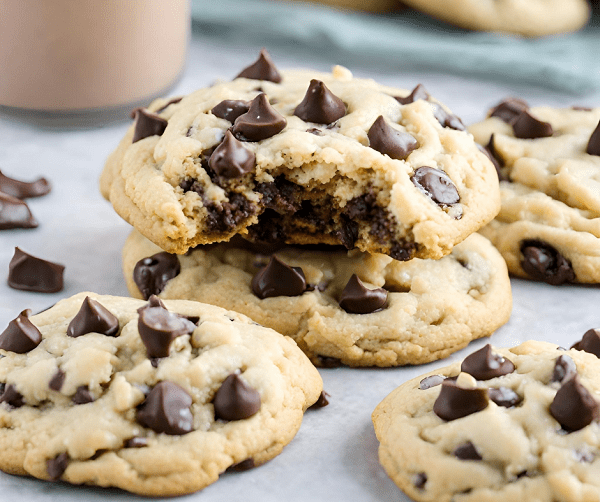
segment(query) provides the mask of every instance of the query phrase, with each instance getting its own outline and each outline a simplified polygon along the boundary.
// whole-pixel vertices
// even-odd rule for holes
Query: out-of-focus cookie
[[[369,12],[381,13],[399,10],[403,8],[398,0],[298,0],[302,3],[313,3],[326,5],[330,7],[334,7],[338,9],[347,9],[364,11]]]

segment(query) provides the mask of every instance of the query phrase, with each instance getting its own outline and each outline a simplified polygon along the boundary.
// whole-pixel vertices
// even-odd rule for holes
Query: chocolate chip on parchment
[[[66,375],[64,371],[59,368],[49,381],[48,387],[52,390],[56,391],[60,391],[64,383]]]
[[[263,299],[270,297],[283,296],[300,296],[306,289],[306,282],[304,273],[300,267],[291,267],[287,265],[274,255],[272,255],[267,265],[256,274],[252,280],[252,291],[258,298]]]
[[[420,390],[426,390],[433,387],[441,384],[445,379],[445,377],[441,375],[432,375],[422,379],[420,382],[419,387]]]
[[[230,131],[227,131],[223,140],[210,156],[209,162],[209,166],[217,175],[228,179],[241,177],[246,173],[253,171],[255,167],[255,154],[244,146],[243,143],[237,140]]]
[[[212,114],[220,118],[227,120],[232,123],[241,115],[248,112],[250,104],[250,101],[240,100],[223,100],[211,109]]]
[[[408,96],[404,97],[395,96],[394,98],[401,104],[406,105],[414,102],[420,99],[424,100],[428,100],[430,96],[422,84],[417,84]]]
[[[239,420],[251,417],[259,411],[261,406],[261,399],[258,391],[245,382],[237,373],[232,373],[225,379],[216,393],[213,402],[216,418],[230,421],[235,420]]]
[[[426,166],[423,166],[416,169],[411,179],[414,185],[426,195],[439,205],[444,206],[451,205],[457,203],[460,199],[458,192],[455,185],[446,173],[440,170]]]
[[[488,390],[484,388],[466,388],[460,387],[452,380],[446,379],[441,385],[440,394],[434,403],[433,410],[436,415],[444,420],[449,421],[464,417],[484,409],[488,406],[489,402],[488,397]]]
[[[328,397],[330,397],[330,396],[327,392],[323,391],[322,390],[316,402],[309,407],[309,409],[317,409],[322,408],[328,405],[329,403]]]
[[[9,264],[8,285],[14,289],[37,292],[50,293],[61,291],[63,288],[63,274],[65,266],[35,257],[23,251],[18,247],[16,247],[12,258]]]
[[[137,411],[137,421],[142,425],[160,433],[164,433],[170,435],[183,435],[192,431],[193,427],[193,416],[191,411],[192,397],[181,386],[169,381],[162,381],[155,385]]]
[[[521,262],[521,266],[524,271],[535,280],[543,281],[552,285],[558,285],[575,280],[575,274],[570,262],[565,258],[551,245],[538,240],[528,239],[520,242],[520,249],[524,259]]]
[[[492,352],[492,346],[488,343],[487,345],[471,354],[464,359],[461,365],[461,371],[469,374],[478,380],[486,380],[512,373],[515,369],[514,364],[509,360],[498,354]]]
[[[134,133],[132,143],[134,143],[147,137],[156,135],[161,136],[164,132],[168,124],[167,120],[163,119],[158,115],[143,108],[134,109],[135,118]]]
[[[477,450],[471,441],[467,441],[467,442],[463,444],[456,447],[453,451],[454,456],[461,460],[473,460],[477,461],[482,460],[482,457]]]
[[[575,363],[572,358],[567,355],[561,355],[556,359],[555,364],[550,382],[557,382],[562,383],[569,378],[577,374],[577,368]]]
[[[154,306],[149,305],[139,309],[138,326],[139,335],[147,350],[147,354],[149,358],[157,358],[168,357],[171,344],[177,337],[192,333],[196,327],[195,324],[185,318],[170,312],[160,305]]]
[[[0,191],[10,196],[21,199],[37,197],[45,195],[50,192],[51,187],[49,182],[44,178],[39,178],[32,182],[25,182],[6,176],[0,170]]]
[[[522,402],[522,398],[516,392],[511,389],[507,387],[500,387],[498,388],[489,388],[488,393],[489,399],[493,401],[496,405],[508,408],[515,406]]]
[[[268,52],[263,48],[260,52],[258,59],[252,64],[241,71],[235,78],[244,78],[270,81],[276,83],[280,83],[282,79]]]
[[[356,274],[353,274],[342,292],[339,303],[340,307],[348,313],[359,314],[366,314],[375,312],[384,309],[387,303],[388,292],[382,288],[370,289],[366,288]]]
[[[23,201],[15,197],[13,197],[0,191],[0,230],[23,228],[35,228],[39,225],[31,213],[27,204]]]
[[[142,259],[137,262],[133,271],[133,279],[144,299],[148,299],[152,295],[158,295],[163,289],[168,281],[179,275],[181,267],[177,255],[164,252],[160,252],[148,257]]]
[[[600,156],[600,121],[592,133],[588,142],[586,149],[586,153],[593,155]]]
[[[526,109],[515,119],[512,125],[515,137],[522,139],[534,139],[538,138],[549,137],[553,135],[553,129],[550,123],[541,121],[532,116]]]
[[[65,471],[67,467],[69,462],[69,458],[67,453],[63,452],[58,455],[52,459],[48,459],[46,462],[47,472],[50,480],[55,481],[59,480],[62,475]]]
[[[490,110],[488,114],[491,117],[497,117],[509,124],[512,124],[518,117],[521,113],[529,108],[528,103],[521,99],[517,98],[507,98]]]
[[[584,351],[595,355],[600,358],[600,329],[590,329],[583,335],[582,339],[574,344],[571,348],[578,350]]]
[[[227,468],[225,472],[241,472],[249,470],[256,466],[255,462],[253,458],[247,458],[247,459],[232,465]]]
[[[116,336],[119,329],[119,322],[117,318],[96,300],[86,296],[79,311],[69,324],[67,328],[67,335],[71,337],[78,337],[92,332],[102,334],[108,336]]]
[[[599,413],[599,404],[585,387],[581,383],[578,376],[574,376],[566,381],[557,392],[550,406],[550,413],[561,425],[563,429],[570,432],[579,430],[588,425],[594,420],[598,419]]]
[[[92,394],[91,394],[87,385],[83,385],[77,387],[76,391],[72,398],[72,402],[77,405],[89,403],[95,400]]]
[[[249,111],[241,115],[235,121],[232,130],[233,134],[238,140],[254,142],[269,138],[279,133],[287,126],[287,120],[270,105],[266,94],[260,93],[250,102]]]
[[[29,352],[38,346],[42,339],[42,335],[36,326],[28,318],[31,312],[29,309],[23,311],[13,320],[9,322],[8,326],[0,335],[0,348],[9,351],[21,354]]]
[[[312,79],[307,91],[303,99],[294,111],[294,115],[306,122],[311,122],[321,124],[330,124],[346,115],[346,107],[342,100],[331,92],[321,80]]]
[[[410,153],[418,147],[418,143],[416,139],[408,133],[394,129],[386,122],[384,118],[380,115],[370,128],[367,134],[369,141],[369,146],[381,153],[387,155],[393,159],[403,160],[407,158]]]
[[[2,393],[0,396],[0,403],[5,403],[10,406],[14,408],[19,408],[25,404],[24,400],[23,395],[18,392],[13,384],[9,384],[4,386]]]

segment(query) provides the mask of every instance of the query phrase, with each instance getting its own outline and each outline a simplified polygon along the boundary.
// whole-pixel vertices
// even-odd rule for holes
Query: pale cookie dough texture
[[[503,255],[512,274],[557,285],[565,282],[600,283],[600,132],[598,128],[600,121],[600,108],[590,109],[537,107],[528,110],[529,117],[519,119],[520,114],[500,113],[505,119],[493,115],[469,128],[478,142],[489,146],[493,134],[491,150],[500,167],[502,207],[496,219],[480,231],[493,242]],[[517,120],[537,126],[532,128],[515,126],[519,136],[535,136],[541,133],[549,136],[528,138],[516,137],[513,123],[518,124]]]
[[[449,253],[453,246],[491,220],[499,211],[499,191],[493,167],[465,130],[461,121],[419,87],[418,93],[382,86],[371,80],[353,78],[347,69],[337,66],[331,74],[306,71],[281,71],[280,82],[239,77],[195,92],[174,103],[158,99],[148,108],[164,119],[164,131],[133,142],[134,124],[108,160],[101,178],[101,191],[123,218],[165,251],[182,254],[195,245],[229,240],[235,234],[248,232],[253,239],[301,244],[339,244],[369,252],[382,252],[402,261],[415,257],[439,258]]]
[[[600,500],[600,479],[597,474],[600,460],[600,431],[598,411],[600,386],[600,362],[595,355],[575,350],[566,351],[546,342],[529,341],[511,349],[490,349],[490,345],[466,359],[404,383],[385,398],[372,413],[375,431],[380,442],[379,457],[384,468],[393,481],[414,500],[432,502],[579,502]],[[444,377],[458,377],[457,381],[440,383]]]
[[[575,31],[583,27],[586,23],[590,15],[590,8],[587,0],[429,0],[402,0],[405,4],[439,19],[459,27],[475,30],[512,33],[530,37],[535,37]]]
[[[20,315],[0,337],[0,377],[4,390],[0,398],[0,468],[6,472],[80,484],[117,487],[147,496],[170,496],[194,492],[217,480],[226,469],[243,461],[246,467],[260,464],[277,455],[299,430],[304,410],[318,399],[323,384],[317,371],[292,340],[259,325],[244,316],[217,307],[186,301],[164,301],[167,311],[154,299],[152,308],[143,309],[149,302],[132,299],[83,293],[59,302],[47,311],[31,317]]]
[[[453,249],[452,253],[439,260],[415,259],[402,263],[382,254],[367,254],[354,250],[349,252],[340,247],[328,250],[326,246],[307,248],[254,246],[240,238],[229,243],[200,246],[185,255],[169,255],[135,231],[128,238],[123,251],[123,270],[130,294],[139,298],[155,293],[162,298],[197,299],[246,314],[257,322],[293,338],[316,365],[387,366],[424,363],[446,357],[474,339],[490,335],[509,319],[512,303],[510,284],[505,264],[500,255],[485,238],[475,233]],[[259,298],[254,292],[253,279],[266,269],[272,253],[288,267],[301,267],[306,285],[291,293],[276,292],[277,296]],[[355,290],[351,296],[346,288],[354,273],[368,290],[376,290],[387,302],[383,307],[366,293]],[[357,297],[358,309],[367,313],[354,313],[340,306],[341,297]],[[271,283],[272,289],[283,288],[289,279],[283,278],[278,285],[276,280]]]

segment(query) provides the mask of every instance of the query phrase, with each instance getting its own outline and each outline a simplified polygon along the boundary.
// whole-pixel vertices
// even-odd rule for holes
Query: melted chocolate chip
[[[134,436],[134,437],[127,439],[124,443],[124,447],[127,448],[137,448],[146,447],[148,444],[148,440],[146,437],[140,436]]]
[[[421,490],[425,488],[425,485],[427,481],[427,475],[423,472],[416,474],[413,479],[413,483],[416,488]]]
[[[549,137],[553,135],[553,129],[550,123],[541,121],[532,116],[526,109],[516,118],[512,125],[515,137],[523,139],[531,139]]]
[[[72,398],[72,402],[77,405],[89,403],[95,400],[92,394],[91,394],[87,385],[83,385],[78,387],[77,387],[76,391]]]
[[[255,142],[269,138],[279,133],[286,127],[287,123],[286,119],[273,108],[269,103],[266,94],[262,93],[255,97],[250,103],[249,111],[241,115],[235,120],[232,130],[234,136],[241,141],[246,141]]]
[[[164,433],[170,435],[182,435],[191,432],[193,428],[193,416],[191,411],[192,399],[190,395],[180,386],[170,381],[162,381],[155,386],[147,396],[145,400],[140,406],[137,412],[137,421],[142,425],[160,433]]]
[[[253,171],[255,167],[255,154],[249,150],[227,130],[223,141],[215,150],[210,157],[209,162],[209,166],[217,175],[228,179],[241,177],[246,173]]]
[[[513,123],[523,111],[527,110],[529,106],[526,101],[516,98],[507,98],[489,111],[489,117],[497,117],[509,124]]]
[[[59,480],[62,475],[65,471],[67,467],[69,462],[69,458],[67,454],[63,452],[52,459],[46,460],[47,472],[50,480],[55,481]]]
[[[387,305],[388,292],[384,288],[370,289],[366,288],[356,274],[353,274],[342,292],[339,303],[340,307],[348,313],[361,314],[369,314],[384,309]]]
[[[156,295],[162,292],[168,281],[180,274],[180,263],[177,255],[171,254],[165,252],[161,252],[137,261],[133,271],[133,279],[144,299],[148,299],[152,295]]]
[[[329,403],[329,399],[328,401],[329,394],[322,390],[316,402],[309,407],[309,409],[317,409],[322,408],[328,405]]]
[[[263,48],[260,52],[259,58],[251,65],[242,70],[235,78],[244,78],[269,81],[276,83],[280,83],[282,79],[268,52]]]
[[[456,187],[446,173],[440,170],[425,166],[416,169],[411,179],[413,184],[440,206],[445,206],[457,203],[460,199],[458,192]]]
[[[92,332],[102,334],[108,336],[116,336],[119,329],[119,320],[96,300],[86,296],[79,311],[69,324],[67,328],[67,335],[71,337],[78,337]]]
[[[243,380],[237,373],[233,373],[226,378],[215,395],[213,402],[216,418],[230,421],[235,420],[239,420],[251,417],[259,411],[261,406],[261,401],[260,394]]]
[[[512,362],[498,354],[492,353],[492,345],[488,344],[480,349],[465,358],[461,365],[461,371],[469,374],[478,380],[487,380],[508,374],[513,372],[515,368]]]
[[[461,460],[473,460],[477,461],[482,460],[482,456],[481,456],[475,447],[472,442],[468,441],[467,442],[455,448],[453,452],[454,456]]]
[[[579,430],[588,425],[599,416],[599,404],[590,393],[580,382],[578,376],[574,376],[566,381],[557,392],[550,406],[550,413],[561,425],[565,430],[570,432]]]
[[[164,132],[168,124],[168,122],[157,114],[153,113],[146,109],[140,108],[134,110],[135,116],[134,133],[132,143],[134,143],[145,138],[156,135],[161,136]]]
[[[0,335],[0,349],[9,351],[21,354],[26,353],[34,349],[41,343],[42,335],[35,325],[34,326],[28,318],[31,311],[25,310],[20,313],[18,317],[9,322],[8,326]]]
[[[515,392],[511,389],[506,387],[501,387],[497,388],[488,388],[488,394],[490,399],[499,406],[509,408],[515,406],[521,402],[522,398]]]
[[[249,458],[237,463],[230,466],[226,469],[226,472],[241,472],[249,470],[255,467],[256,466],[255,462],[253,458]]]
[[[307,91],[303,99],[294,111],[294,115],[306,122],[311,122],[321,124],[330,124],[346,115],[346,107],[342,100],[331,92],[322,81],[312,79]]]
[[[600,358],[600,329],[590,329],[585,333],[580,341],[575,343],[571,348],[578,350],[584,351],[595,355]]]
[[[238,100],[223,100],[210,110],[212,114],[220,118],[227,120],[232,123],[240,116],[248,112],[250,104],[250,101]]]
[[[14,408],[19,408],[25,404],[23,396],[18,392],[13,384],[9,384],[4,387],[1,397],[0,395],[0,403],[5,403],[10,406]]]
[[[441,384],[446,378],[440,375],[432,375],[427,377],[426,377],[420,381],[419,388],[421,390],[426,390]]]
[[[586,148],[586,153],[593,155],[600,156],[600,121],[592,133]]]
[[[393,159],[405,160],[410,153],[418,147],[418,142],[412,135],[395,129],[389,126],[381,114],[375,121],[369,130],[367,135],[370,143],[369,146],[383,154],[387,155]]]
[[[289,267],[273,254],[267,266],[258,272],[254,277],[251,284],[253,293],[260,299],[279,296],[300,296],[306,289],[306,282],[303,271],[300,267]]]
[[[463,131],[467,129],[459,117],[446,111],[440,104],[432,103],[433,112],[434,116],[442,126],[453,129]]]
[[[561,355],[556,359],[551,380],[551,382],[557,382],[561,383],[577,374],[577,368],[572,358],[567,355]]]
[[[523,256],[521,263],[522,269],[531,277],[536,280],[543,281],[552,285],[558,285],[575,280],[575,274],[570,262],[565,258],[552,246],[544,242],[537,240],[523,240],[520,245],[520,249]]]
[[[464,388],[460,387],[452,380],[446,379],[441,385],[440,394],[434,403],[433,410],[435,414],[444,420],[449,421],[464,417],[484,409],[488,406],[488,390],[481,388]]]
[[[160,306],[147,306],[139,310],[138,325],[138,329],[140,337],[146,348],[147,352],[149,358],[157,358],[168,357],[170,346],[174,339],[180,336],[192,333],[196,326],[188,320],[171,312]]]
[[[60,391],[65,381],[66,373],[60,369],[57,369],[56,373],[52,377],[49,382],[48,387],[52,390],[56,391]]]
[[[38,224],[30,211],[28,206],[24,201],[6,194],[0,191],[0,230],[23,228],[36,228]]]
[[[9,264],[8,285],[14,289],[46,293],[51,293],[63,290],[63,278],[64,266],[32,256],[16,247],[12,258]]]
[[[0,170],[0,192],[19,199],[31,198],[46,195],[51,189],[49,182],[44,178],[39,178],[32,182],[25,182],[5,176]]]
[[[407,97],[400,97],[396,96],[395,98],[399,103],[404,105],[412,103],[420,99],[423,100],[429,100],[429,94],[425,88],[422,84],[418,84]]]

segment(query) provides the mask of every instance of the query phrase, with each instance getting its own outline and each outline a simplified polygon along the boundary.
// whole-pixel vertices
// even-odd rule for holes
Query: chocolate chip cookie
[[[153,296],[147,301],[83,293],[59,302],[47,311],[34,316],[25,310],[0,333],[0,468],[9,473],[79,484],[117,487],[146,496],[170,496],[194,492],[217,480],[226,469],[242,462],[244,466],[258,465],[277,455],[299,430],[304,410],[318,399],[323,386],[318,372],[292,340],[250,321],[248,317],[216,307],[187,301],[162,301]]]
[[[162,298],[197,299],[243,313],[258,322],[293,338],[317,366],[327,366],[341,363],[352,366],[389,366],[424,363],[444,357],[465,346],[473,339],[489,335],[508,320],[511,309],[511,291],[505,264],[500,255],[485,238],[475,233],[453,249],[452,253],[439,260],[415,259],[402,263],[382,254],[370,254],[325,246],[269,246],[252,244],[239,237],[227,243],[199,246],[184,255],[168,254],[135,231],[128,238],[123,251],[123,269],[130,294],[140,298],[155,294]]]
[[[600,403],[598,399],[600,363],[595,355],[575,350],[565,350],[546,342],[529,341],[511,349],[497,349],[488,345],[459,362],[402,384],[382,401],[373,412],[375,431],[380,442],[379,459],[391,479],[414,500],[442,502],[478,502],[485,501],[540,502],[597,500],[600,492],[600,480],[594,475],[600,453]]]
[[[349,71],[338,66],[329,74],[306,71],[278,71],[264,50],[257,62],[241,72],[234,80],[196,91],[177,102],[157,100],[146,110],[136,110],[135,121],[114,153],[109,158],[101,178],[101,190],[122,217],[167,252],[182,253],[199,244],[227,241],[235,234],[245,234],[257,241],[337,245],[386,254],[400,261],[418,257],[438,258],[449,253],[452,247],[492,219],[499,209],[499,194],[494,170],[488,158],[480,152],[460,120],[419,86],[411,92],[379,85],[371,80],[353,78]]]

